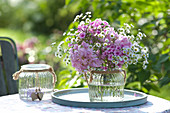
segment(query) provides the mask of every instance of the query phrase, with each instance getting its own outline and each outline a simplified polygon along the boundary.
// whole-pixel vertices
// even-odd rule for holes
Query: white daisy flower
[[[70,29],[70,31],[74,31],[74,29]]]
[[[114,39],[114,34],[112,32],[110,35],[111,40],[112,39]]]
[[[107,43],[104,43],[103,46],[107,46]]]
[[[115,61],[115,65],[116,65],[120,62],[117,61]]]
[[[66,62],[67,60],[67,58],[64,58],[63,61]]]
[[[69,49],[64,49],[64,53],[66,53],[68,50]]]
[[[132,60],[129,60],[128,63],[131,64],[132,64]]]
[[[109,39],[105,39],[105,42],[109,42]]]
[[[91,21],[88,17],[86,20],[86,23],[90,23]]]
[[[120,28],[118,29],[120,33],[124,33],[124,29],[122,28]]]
[[[134,27],[131,23],[131,27],[134,28]]]
[[[136,35],[141,38],[143,37],[143,34],[140,32]]]
[[[88,16],[86,14],[82,19],[84,19]]]
[[[63,35],[64,37],[66,34],[66,32],[64,32]]]
[[[101,44],[100,43],[96,43],[97,48],[98,47],[101,47]]]
[[[139,48],[135,47],[134,46],[134,51],[135,53],[139,52]]]
[[[58,55],[59,58],[62,58],[63,55],[60,53]]]
[[[128,57],[126,56],[124,56],[123,59],[124,61],[128,61]]]
[[[101,28],[100,24],[97,28],[97,29],[101,29]]]
[[[91,12],[87,12],[84,14],[88,14],[86,15],[91,14]]]
[[[75,38],[72,38],[71,41],[71,43],[74,43],[76,41]]]
[[[83,15],[83,13],[82,13],[79,15],[80,19]]]
[[[58,52],[55,52],[55,56],[58,57]]]
[[[123,53],[126,54],[128,52],[125,50],[123,50]]]
[[[92,48],[94,46],[90,45],[89,44],[89,48]]]

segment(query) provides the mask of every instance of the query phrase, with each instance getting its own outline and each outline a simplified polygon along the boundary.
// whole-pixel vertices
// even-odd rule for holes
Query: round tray
[[[147,102],[147,95],[143,93],[137,91],[129,90],[124,89],[124,99],[122,101],[110,102],[90,102],[88,92],[88,88],[76,88],[72,89],[69,89],[61,90],[52,93],[52,102],[63,105],[69,106],[80,107],[97,108],[110,108],[121,107],[125,107],[139,105],[143,104]]]

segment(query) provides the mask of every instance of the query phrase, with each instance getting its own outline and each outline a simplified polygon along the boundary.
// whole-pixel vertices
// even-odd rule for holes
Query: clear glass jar
[[[125,71],[119,70],[115,70],[113,71],[92,71],[91,74],[91,79],[88,85],[89,87],[89,97],[91,102],[107,102],[122,101],[124,97],[124,88],[126,75]]]
[[[56,81],[55,79],[55,75],[53,71],[53,69],[51,69],[51,66],[44,64],[27,64],[22,66],[20,71],[19,74],[19,95],[21,99],[30,101],[29,100],[33,101],[38,99],[41,100],[45,93],[51,93],[53,91],[54,85]]]

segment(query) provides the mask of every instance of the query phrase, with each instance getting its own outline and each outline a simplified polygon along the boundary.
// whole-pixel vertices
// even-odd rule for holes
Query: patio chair
[[[12,78],[13,73],[15,73],[19,68],[17,53],[16,45],[14,41],[10,38],[6,37],[0,37],[0,96],[8,95],[10,94],[14,94],[18,93],[18,89],[17,85],[18,81],[13,80],[13,76]]]

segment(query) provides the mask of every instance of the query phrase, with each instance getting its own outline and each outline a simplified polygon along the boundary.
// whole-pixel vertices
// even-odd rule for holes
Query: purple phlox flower
[[[108,56],[108,60],[112,61],[113,59],[113,54],[109,54]]]
[[[120,68],[122,68],[122,65],[124,64],[119,63],[116,65]]]
[[[70,47],[74,45],[70,43],[69,44],[68,42],[68,47]]]
[[[79,35],[80,38],[85,38],[86,34],[85,32],[81,32]]]
[[[112,49],[116,47],[116,46],[112,44],[111,46],[110,44],[110,48],[112,48]]]
[[[115,57],[116,56],[120,56],[121,55],[121,51],[116,49],[114,52]]]
[[[121,40],[120,40],[119,44],[122,48],[125,47],[129,47],[129,49],[132,45],[132,44],[129,39],[125,36],[121,36]]]
[[[73,49],[77,50],[78,48],[78,44],[74,44],[74,45]]]
[[[105,51],[108,53],[111,53],[112,51],[112,49],[110,47],[109,49]]]
[[[120,45],[121,41],[119,38],[115,40],[115,45]]]
[[[107,54],[106,50],[105,52],[102,52],[101,58],[104,59],[106,58]]]
[[[89,28],[88,31],[89,33],[93,34],[93,29]]]
[[[94,43],[92,42],[94,41],[90,40],[90,44]]]
[[[87,29],[88,27],[88,25],[83,25],[83,30]]]
[[[100,34],[101,31],[99,29],[95,31],[97,32],[95,33]]]
[[[101,70],[102,68],[105,72],[108,68],[105,66],[103,67],[102,65]]]
[[[117,40],[119,37],[118,33],[116,32],[115,31],[114,35]]]
[[[109,26],[109,23],[107,21],[103,21],[104,26]]]
[[[107,33],[107,29],[105,29],[103,30],[105,34]]]
[[[99,18],[95,20],[95,23],[99,25],[101,25],[102,21],[100,18]]]
[[[85,48],[88,48],[89,46],[89,44],[83,41],[81,45]]]
[[[88,24],[92,26],[93,26],[94,22],[95,21],[93,21]]]
[[[100,50],[97,50],[96,53],[98,56],[100,54]]]
[[[80,25],[78,25],[78,29],[77,27],[78,31],[80,31],[82,30],[82,26]]]
[[[113,47],[111,51],[112,52],[114,53],[115,49]]]
[[[119,51],[121,50],[121,46],[116,46],[116,50]]]
[[[102,60],[99,60],[96,54],[94,54],[93,49],[88,47],[88,44],[84,42],[82,42],[83,47],[78,47],[78,49],[76,53],[76,55],[74,51],[73,52],[72,54],[71,52],[71,60],[72,66],[76,68],[76,70],[80,72],[81,73],[85,72],[84,71],[84,70],[88,70],[89,65],[91,67],[100,67],[101,63],[102,65]]]

